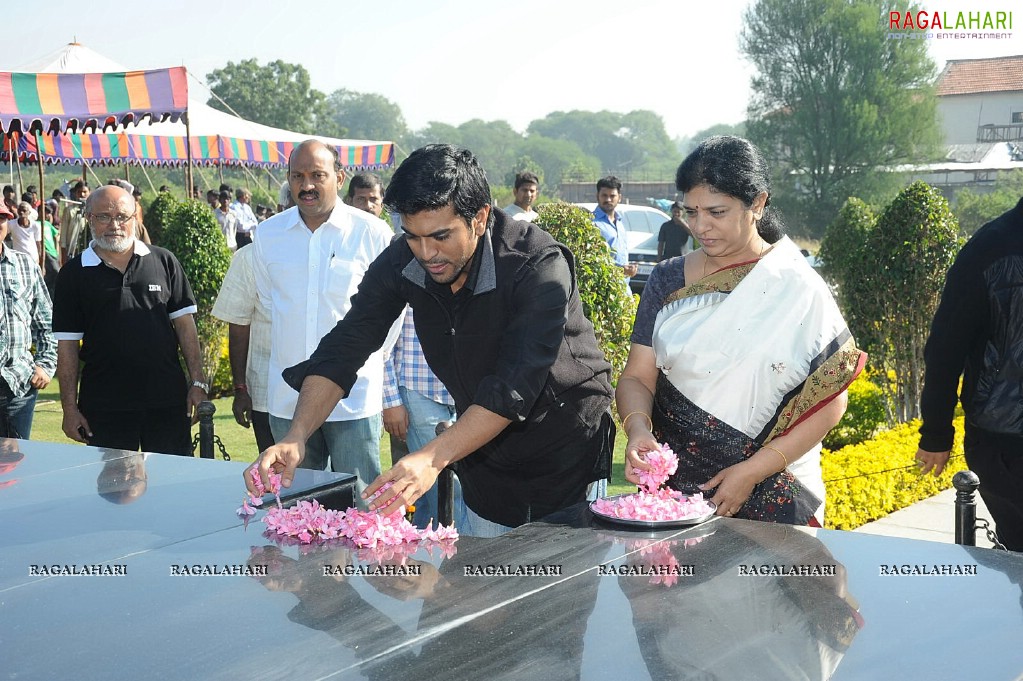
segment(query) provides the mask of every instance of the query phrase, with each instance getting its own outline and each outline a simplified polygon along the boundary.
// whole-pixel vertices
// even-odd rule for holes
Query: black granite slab
[[[238,520],[243,465],[154,455],[145,458],[147,489],[131,503],[114,503],[96,492],[101,469],[129,457],[82,447],[19,443],[25,456],[14,470],[0,469],[0,678],[351,679],[1016,679],[1023,671],[1023,556],[982,549],[720,518],[693,528],[635,532],[602,523],[581,505],[497,539],[461,538],[453,556],[419,550],[406,561],[419,575],[343,575],[337,565],[376,569],[379,560],[340,546],[280,546],[262,534],[263,523]],[[123,576],[30,576],[31,566],[99,564],[123,566]],[[936,568],[960,575],[898,574]],[[195,573],[260,571],[266,575]]]

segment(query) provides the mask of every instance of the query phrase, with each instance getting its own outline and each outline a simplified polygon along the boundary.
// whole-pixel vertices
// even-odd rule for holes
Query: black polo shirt
[[[80,358],[83,362],[78,403],[82,410],[132,410],[180,405],[184,411],[188,386],[178,358],[178,342],[171,320],[197,311],[194,296],[180,264],[170,251],[136,241],[134,253],[124,273],[103,263],[91,247],[65,265],[58,274],[53,303],[53,330],[57,340],[82,340]]]
[[[684,245],[689,235],[685,228],[677,224],[674,221],[670,220],[661,225],[658,237],[658,243],[665,243],[663,255],[665,259],[672,257],[680,256]]]

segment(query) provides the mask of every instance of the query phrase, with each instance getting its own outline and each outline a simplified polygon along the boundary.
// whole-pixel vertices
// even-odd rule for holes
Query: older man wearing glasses
[[[63,431],[69,438],[96,446],[128,450],[190,455],[190,422],[196,421],[195,409],[209,391],[202,374],[200,349],[193,315],[197,310],[193,293],[178,260],[168,250],[144,244],[135,238],[135,198],[121,187],[104,186],[89,196],[84,210],[93,238],[90,246],[61,269],[54,294],[53,328],[58,344],[57,372],[63,410]],[[187,381],[177,360],[179,345],[190,375]]]

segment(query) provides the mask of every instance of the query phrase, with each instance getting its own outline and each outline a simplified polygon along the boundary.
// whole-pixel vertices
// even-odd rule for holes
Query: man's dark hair
[[[233,190],[231,186],[229,184],[225,183],[221,183],[218,190],[219,192],[223,192],[225,191],[229,193],[230,194]]]
[[[537,175],[529,171],[518,172],[515,178],[514,185],[515,190],[519,189],[522,185],[530,183],[535,184],[539,186],[540,183]]]
[[[315,139],[309,139],[295,146],[288,158],[287,170],[290,174],[290,165],[291,157],[300,147],[318,144],[327,149],[331,154],[333,159],[335,172],[339,174],[343,172],[343,167],[340,161],[338,150],[335,146],[327,144]]]
[[[714,136],[701,143],[680,165],[676,174],[676,190],[686,193],[697,186],[706,185],[718,192],[739,199],[748,209],[760,193],[765,192],[768,198],[762,218],[757,223],[757,229],[761,237],[769,243],[776,243],[784,234],[784,225],[776,210],[770,206],[771,184],[767,164],[759,149],[746,139],[733,136]]]
[[[598,193],[603,188],[614,189],[621,193],[622,187],[622,183],[616,176],[610,175],[597,180],[596,187]]]
[[[3,189],[3,192],[5,195],[9,193],[15,193],[15,188],[11,185],[5,185]]]
[[[219,198],[219,192],[215,190],[211,189],[209,189],[206,193],[206,197],[208,200],[211,196]]]
[[[464,219],[468,226],[481,209],[492,202],[490,190],[484,170],[470,150],[446,144],[430,144],[414,151],[397,169],[386,191],[384,202],[389,209],[403,215],[413,215],[424,210],[436,210],[451,204],[455,213]]]
[[[348,199],[353,199],[356,189],[367,189],[371,190],[378,187],[383,191],[383,185],[381,179],[376,174],[370,173],[359,173],[352,176],[346,195]]]
[[[230,191],[226,190],[221,190],[218,195],[218,199],[221,201],[225,200],[230,201],[232,196]]]
[[[76,200],[80,199],[80,195],[82,190],[88,188],[88,184],[86,182],[79,180],[72,187],[70,191],[72,198],[76,199]]]

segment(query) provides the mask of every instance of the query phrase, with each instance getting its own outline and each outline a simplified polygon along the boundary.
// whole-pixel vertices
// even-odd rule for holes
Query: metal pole
[[[206,459],[214,459],[214,439],[215,435],[214,430],[213,416],[216,411],[216,408],[212,401],[207,400],[200,403],[198,407],[199,419],[199,457]]]
[[[953,485],[957,491],[955,502],[955,543],[967,546],[976,546],[976,504],[973,496],[979,486],[979,478],[974,472],[967,470],[956,473],[953,478]]]
[[[454,475],[453,470],[449,467],[445,467],[440,473],[437,483],[438,485],[438,514],[437,521],[440,526],[449,526],[453,524],[454,520]],[[435,429],[436,434],[439,435],[451,425],[449,422],[440,422]]]
[[[191,199],[193,192],[192,160],[191,138],[189,117],[187,113],[184,115],[186,130],[186,154],[187,158],[186,173],[186,197]]]
[[[40,227],[41,240],[38,265],[42,271],[44,269],[45,255],[45,250],[41,245],[45,242],[45,238],[41,233],[46,230],[45,221],[45,213],[46,199],[44,183],[43,158],[43,143],[41,133],[37,133],[37,150],[39,181],[38,196],[40,203],[38,211],[38,219]]]

